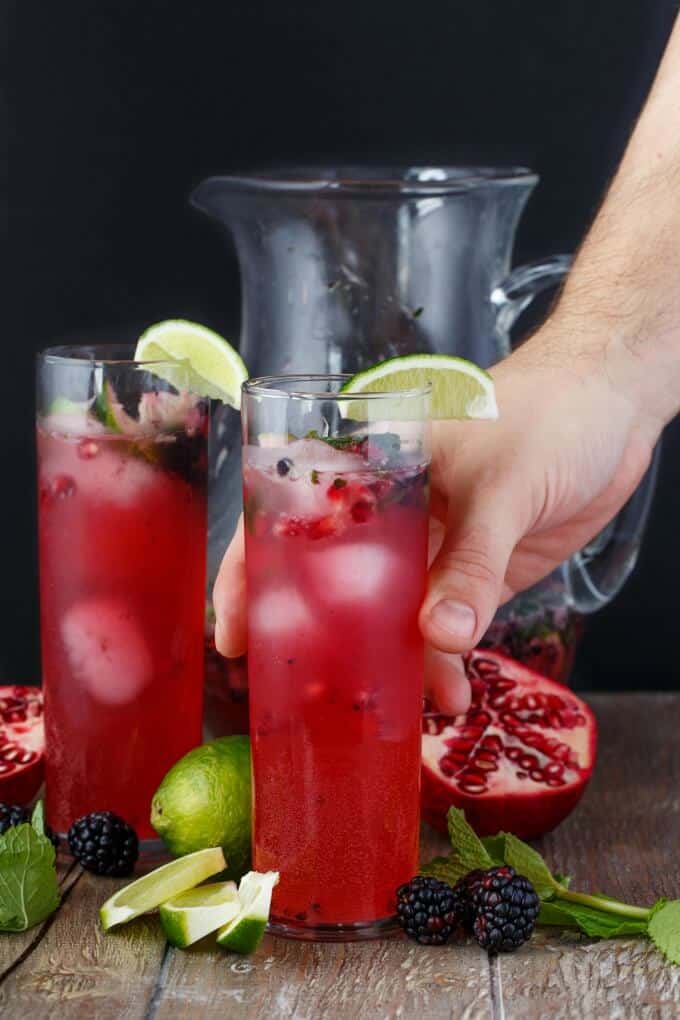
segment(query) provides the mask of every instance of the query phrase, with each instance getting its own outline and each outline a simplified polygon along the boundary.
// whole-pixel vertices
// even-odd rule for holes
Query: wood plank
[[[488,961],[476,946],[427,948],[399,939],[374,943],[329,945],[295,942],[267,936],[257,952],[247,959],[216,951],[209,945],[182,952],[174,951],[153,1014],[154,1020],[173,1020],[195,1009],[204,1017],[228,1017],[232,1020],[263,1018],[294,1018],[298,1020],[373,1020],[377,1018],[426,1016],[430,1020],[486,1020],[490,1015]]]
[[[680,897],[680,697],[676,695],[599,695],[588,698],[596,713],[600,727],[600,752],[595,776],[581,804],[561,827],[538,844],[553,869],[572,874],[574,887],[586,891],[601,890],[625,901],[647,906],[660,896]],[[526,1020],[615,1017],[619,1020],[676,1020],[680,1013],[680,968],[669,966],[647,941],[627,939],[598,942],[573,936],[549,936],[545,929],[533,937],[531,946],[514,955],[500,958],[497,965],[506,1020]]]
[[[501,1018],[515,1020],[613,1018],[617,1020],[676,1020],[680,998],[680,968],[670,968],[648,944],[640,940],[601,942],[538,932],[529,948],[491,963],[473,943],[426,949],[400,939],[346,946],[299,943],[266,937],[258,952],[248,959],[220,953],[207,942],[185,952],[167,949],[156,917],[141,919],[106,937],[98,927],[97,908],[122,883],[95,878],[74,869],[72,889],[56,917],[31,934],[0,937],[0,1013],[9,1020],[32,1018],[159,1020],[189,1016],[310,1020],[362,1018]],[[631,902],[649,903],[658,895],[677,896],[680,891],[680,741],[680,696],[623,695],[591,697],[601,725],[600,760],[596,776],[582,804],[557,834],[544,838],[541,848],[554,868],[571,872],[578,887],[603,890]],[[445,849],[446,841],[426,827],[423,842],[424,858]]]
[[[48,918],[41,924],[25,932],[0,934],[0,982],[24,959],[29,955],[32,950],[43,937],[55,918]],[[57,862],[57,870],[61,896],[68,896],[72,885],[79,878],[81,870],[71,857],[65,855],[59,855]]]
[[[124,881],[100,878],[80,870],[77,881],[43,936],[26,958],[10,971],[0,985],[0,1012],[5,1020],[42,1020],[46,1018],[91,1019],[94,1015],[99,1020],[141,1020],[146,1014],[153,995],[165,950],[165,942],[156,917],[140,918],[121,928],[120,932],[104,934],[99,925],[98,908]]]

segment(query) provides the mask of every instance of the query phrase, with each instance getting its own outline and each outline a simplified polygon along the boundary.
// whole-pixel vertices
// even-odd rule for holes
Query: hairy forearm
[[[563,347],[565,356],[594,359],[618,390],[664,424],[680,411],[680,17],[676,23],[654,84],[601,209],[579,253],[562,296],[546,328],[548,342]]]

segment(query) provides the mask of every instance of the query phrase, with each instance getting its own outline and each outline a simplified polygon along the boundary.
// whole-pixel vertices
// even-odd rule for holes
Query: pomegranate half
[[[423,722],[422,756],[422,811],[424,820],[445,833],[447,810],[453,805],[464,809],[469,822],[480,835],[491,835],[500,830],[509,831],[524,839],[533,839],[553,829],[574,809],[591,776],[596,758],[597,730],[595,718],[589,707],[564,685],[530,670],[511,659],[489,650],[476,650],[466,658],[466,667],[472,690],[472,705],[466,714],[455,718],[426,712]]]
[[[36,687],[15,685],[0,687],[0,803],[26,805],[36,795],[43,781],[44,728],[42,691]]]

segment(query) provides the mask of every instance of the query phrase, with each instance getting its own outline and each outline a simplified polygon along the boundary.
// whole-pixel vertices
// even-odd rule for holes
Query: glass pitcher
[[[434,352],[459,355],[487,367],[511,352],[510,328],[537,294],[562,282],[571,264],[563,254],[511,269],[513,244],[519,218],[539,178],[522,167],[445,167],[302,169],[206,179],[194,190],[190,201],[232,236],[239,261],[242,291],[240,351],[252,376],[285,373],[351,373],[384,359],[411,352]],[[487,641],[559,678],[567,677],[581,615],[601,607],[616,594],[635,564],[653,485],[653,469],[634,497],[601,535],[548,579],[501,610]],[[240,506],[237,422],[226,410],[216,415],[208,572],[214,576]]]

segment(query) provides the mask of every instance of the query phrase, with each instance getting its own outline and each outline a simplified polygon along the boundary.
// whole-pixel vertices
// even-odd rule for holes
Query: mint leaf
[[[649,936],[661,953],[671,962],[680,965],[680,899],[671,901],[659,901],[652,910],[652,914],[648,924],[648,932]]]
[[[640,919],[625,918],[619,915],[611,914],[606,911],[556,898],[548,902],[541,903],[537,924],[565,927],[576,927],[588,936],[606,938],[628,935],[644,935],[647,931],[647,921]]]
[[[494,865],[501,865],[505,863],[505,834],[502,831],[494,836],[482,837],[481,841],[492,860]]]
[[[450,807],[447,817],[448,829],[454,856],[464,870],[464,875],[475,869],[487,869],[492,866],[493,862],[483,843],[466,820],[464,810]]]
[[[570,875],[564,875],[560,873],[555,873],[553,877],[554,877],[555,881],[565,889],[569,889],[572,879]]]
[[[526,877],[533,885],[540,899],[543,900],[552,898],[557,890],[557,884],[541,855],[531,847],[510,833],[505,833],[505,852],[504,857],[505,863],[511,865],[517,873]]]
[[[31,818],[31,824],[36,833],[40,836],[45,836],[44,809],[42,799],[35,804],[35,806]]]
[[[420,869],[420,874],[431,876],[454,886],[460,878],[464,877],[468,873],[466,868],[460,863],[455,854],[451,854],[445,857],[438,857],[434,858]]]
[[[24,823],[8,830],[0,839],[0,931],[23,931],[39,923],[56,910],[59,900],[54,848],[48,838],[36,832],[32,825]]]

